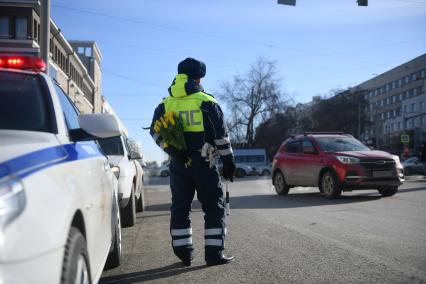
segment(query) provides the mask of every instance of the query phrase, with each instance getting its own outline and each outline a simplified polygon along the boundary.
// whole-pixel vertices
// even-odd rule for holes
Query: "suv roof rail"
[[[329,134],[344,135],[348,135],[347,133],[340,131],[307,131],[309,132],[304,132],[304,136],[311,135],[319,135],[323,134],[325,135]]]

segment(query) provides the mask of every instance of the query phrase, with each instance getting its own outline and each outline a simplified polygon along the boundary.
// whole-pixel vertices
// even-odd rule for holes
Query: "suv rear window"
[[[106,155],[124,155],[124,150],[122,144],[121,137],[114,137],[112,138],[100,139],[98,140],[99,144]]]
[[[357,151],[370,151],[370,148],[369,148],[356,139],[351,137],[317,137],[316,140],[319,144],[323,151],[328,152],[336,152]]]
[[[40,78],[36,75],[18,73],[1,71],[0,74],[0,129],[33,131],[52,132],[51,124],[47,106],[41,85]]]

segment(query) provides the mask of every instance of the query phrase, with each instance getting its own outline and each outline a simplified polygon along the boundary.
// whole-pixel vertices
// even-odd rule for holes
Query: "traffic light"
[[[289,5],[296,6],[296,0],[278,0],[278,4]]]
[[[357,0],[358,6],[368,6],[368,0]]]

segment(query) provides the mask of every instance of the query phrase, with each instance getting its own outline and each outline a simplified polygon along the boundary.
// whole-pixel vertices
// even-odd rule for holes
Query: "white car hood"
[[[28,131],[4,130],[0,130],[0,163],[23,155],[50,147],[54,147],[60,145],[54,134],[38,132]]]

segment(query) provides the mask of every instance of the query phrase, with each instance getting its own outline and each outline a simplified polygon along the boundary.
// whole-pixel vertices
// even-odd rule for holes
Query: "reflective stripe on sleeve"
[[[185,238],[183,239],[173,240],[172,243],[173,247],[188,245],[192,245],[192,238]]]
[[[179,236],[192,235],[192,228],[188,228],[184,229],[172,229],[171,231],[171,235],[174,236]]]
[[[223,230],[221,229],[223,228],[212,228],[210,229],[206,229],[205,232],[205,236],[218,235],[222,235]],[[224,234],[226,235],[226,227],[224,230]]]
[[[218,151],[221,156],[225,156],[228,155],[233,154],[232,148],[229,148],[224,150],[218,149]]]
[[[214,141],[217,146],[223,145],[230,144],[230,140],[229,137],[225,137],[225,138],[215,140],[217,139],[214,140]]]
[[[205,246],[222,246],[223,242],[221,239],[205,239]]]

